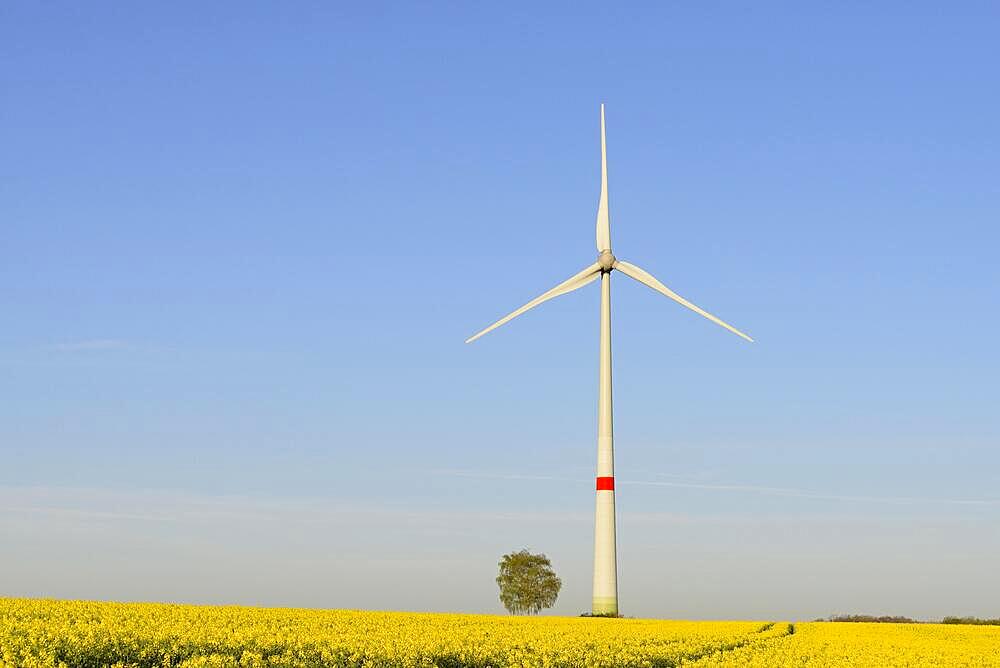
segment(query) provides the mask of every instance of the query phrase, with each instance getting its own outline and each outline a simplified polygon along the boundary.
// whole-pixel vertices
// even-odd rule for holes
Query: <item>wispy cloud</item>
[[[929,504],[983,506],[1000,505],[1000,498],[974,498],[964,499],[929,497],[872,496],[831,493],[792,488],[738,484],[719,484],[696,482],[652,480],[638,480],[623,478],[616,478],[616,483],[630,485],[666,487],[764,495],[808,499],[848,502],[878,503],[900,505]],[[458,470],[436,470],[435,474],[448,476],[483,479],[538,481],[556,481],[592,484],[591,478],[577,478],[543,475],[503,474]]]
[[[96,339],[67,342],[58,343],[52,346],[53,349],[62,352],[96,351],[117,350],[123,349],[128,347],[128,343],[122,339]]]

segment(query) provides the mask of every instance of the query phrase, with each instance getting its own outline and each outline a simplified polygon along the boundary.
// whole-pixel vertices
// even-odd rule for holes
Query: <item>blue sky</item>
[[[812,617],[838,612],[996,615],[995,555],[1000,547],[1000,416],[997,410],[1000,174],[999,12],[993,3],[842,5],[532,6],[177,3],[156,7],[15,3],[0,8],[0,527],[0,594],[370,608],[500,611],[493,580],[500,553],[524,546],[549,553],[566,584],[555,611],[572,615],[589,607],[596,410],[598,288],[558,298],[468,347],[463,339],[593,261],[599,170],[598,104],[607,103],[612,236],[616,253],[756,338],[752,346],[621,276],[612,281],[621,607],[628,614],[671,617]]]

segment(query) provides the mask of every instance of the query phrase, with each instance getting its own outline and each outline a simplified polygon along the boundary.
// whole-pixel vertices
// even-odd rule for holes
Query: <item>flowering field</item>
[[[494,616],[192,606],[161,604],[127,604],[17,599],[0,599],[0,664],[3,668],[66,667],[279,666],[293,668],[326,666],[479,668],[507,666],[552,667],[782,666],[1000,666],[1000,627],[886,624],[707,622]]]

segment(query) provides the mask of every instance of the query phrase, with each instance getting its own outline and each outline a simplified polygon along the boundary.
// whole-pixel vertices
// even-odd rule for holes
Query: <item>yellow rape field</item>
[[[869,668],[917,668],[939,666],[988,667],[1000,666],[1000,627],[933,624],[838,623],[806,623],[794,625],[794,634],[768,642],[753,641],[733,651],[700,659],[684,666],[734,666],[761,668],[779,666],[797,666],[818,667],[835,666]]]
[[[324,666],[453,668],[548,667],[788,666],[1000,666],[1000,627],[874,624],[660,621],[656,620],[497,616],[111,603],[17,599],[0,599],[0,664],[3,668],[68,667],[278,667],[299,668]]]

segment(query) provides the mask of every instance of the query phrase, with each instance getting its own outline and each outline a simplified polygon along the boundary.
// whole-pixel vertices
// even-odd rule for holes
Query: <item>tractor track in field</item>
[[[685,666],[715,655],[722,657],[728,654],[754,644],[765,645],[789,637],[795,633],[794,624],[782,622],[771,622],[765,624],[754,633],[741,640],[711,650],[706,652],[685,657],[678,662],[671,660],[660,660],[652,659],[652,667],[657,668],[676,668]],[[785,626],[784,632],[763,636],[768,632],[774,629],[779,623]]]

